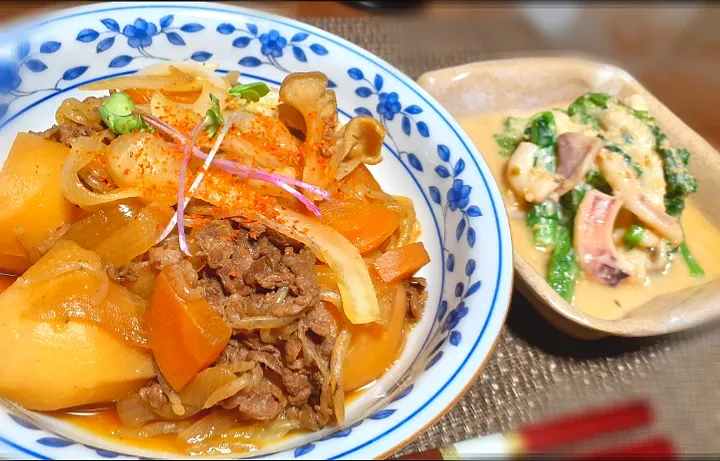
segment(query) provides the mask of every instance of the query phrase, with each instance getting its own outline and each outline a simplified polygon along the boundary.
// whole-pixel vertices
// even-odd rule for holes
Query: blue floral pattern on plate
[[[258,26],[252,23],[246,23],[244,27],[237,27],[230,23],[222,23],[215,28],[219,34],[226,35],[240,34],[232,42],[233,48],[246,49],[256,39],[260,44],[260,53],[264,59],[253,56],[245,56],[237,62],[240,66],[252,68],[264,65],[270,65],[286,73],[291,73],[280,63],[279,58],[283,57],[288,45],[292,51],[292,55],[298,62],[308,63],[306,49],[319,56],[325,56],[329,54],[328,50],[320,44],[316,43],[311,44],[306,47],[306,40],[311,35],[303,32],[296,33],[289,40],[280,34],[275,28],[260,34]],[[336,86],[334,82],[330,81],[328,85],[331,89]]]
[[[151,55],[147,49],[153,44],[153,39],[163,34],[169,43],[176,46],[185,46],[186,42],[180,33],[195,33],[203,30],[206,27],[198,23],[187,23],[179,27],[172,27],[174,20],[174,15],[166,15],[158,20],[159,28],[154,22],[139,18],[121,28],[119,23],[110,17],[99,20],[107,30],[100,32],[92,28],[85,28],[77,34],[76,40],[85,43],[97,43],[95,50],[99,54],[109,50],[114,46],[118,37],[124,37],[129,48],[137,51],[137,55],[122,54],[114,58],[109,62],[108,67],[115,68],[125,67],[135,59],[144,58],[159,60],[168,60],[168,58]],[[202,52],[192,54],[190,58],[197,61],[206,61],[212,57],[212,53]]]
[[[388,397],[374,405],[366,417],[331,431],[280,455],[304,458],[315,456],[342,457],[360,453],[380,455],[381,447],[365,452],[357,432],[373,434],[377,441],[396,430],[411,430],[405,424],[448,387],[470,359],[478,365],[485,356],[473,355],[477,345],[482,343],[486,355],[504,317],[503,306],[494,307],[509,297],[509,229],[500,226],[501,202],[485,181],[486,169],[468,167],[474,155],[463,138],[429,100],[377,60],[324,33],[297,24],[238,9],[172,5],[167,7],[149,6],[140,14],[133,7],[91,8],[87,19],[71,21],[74,31],[56,29],[36,43],[33,39],[16,42],[12,56],[0,60],[0,129],[33,106],[78,85],[79,77],[93,77],[81,83],[108,77],[108,69],[130,69],[126,74],[152,63],[170,60],[205,62],[220,58],[228,66],[266,72],[243,75],[277,84],[288,72],[323,69],[331,78],[329,86],[336,89],[341,112],[344,103],[354,114],[376,117],[387,130],[385,146],[421,189],[436,228],[442,286],[434,306],[428,305],[430,327],[423,349],[404,377],[387,390]],[[35,456],[66,456],[72,449],[90,449],[102,459],[122,456],[110,449],[90,447],[38,429],[38,421],[4,413],[0,406],[0,442]],[[442,364],[457,368],[450,378],[424,406],[419,404],[436,384],[412,379]],[[485,280],[477,257],[480,248],[486,252],[497,251],[499,267],[496,280]],[[7,439],[3,432],[3,422],[23,433],[22,445]],[[85,63],[59,56],[66,52],[94,53]],[[498,235],[478,245],[480,228],[491,232],[493,221]],[[351,444],[339,456],[332,443],[340,439]],[[224,11],[222,21],[204,12]],[[488,310],[474,301],[478,296],[491,305]],[[350,60],[342,54],[353,53],[363,59]],[[492,335],[484,334],[492,321]],[[478,325],[466,323],[470,315]],[[484,193],[475,192],[484,183]]]

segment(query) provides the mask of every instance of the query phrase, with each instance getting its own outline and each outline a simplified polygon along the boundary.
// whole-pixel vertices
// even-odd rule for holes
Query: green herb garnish
[[[230,89],[230,93],[237,97],[240,97],[249,101],[256,102],[262,97],[263,97],[269,93],[269,88],[265,83],[259,82],[244,84],[235,86]]]
[[[149,128],[140,115],[134,113],[135,105],[131,98],[125,92],[115,92],[102,104],[99,107],[99,112],[106,125],[116,134],[120,135],[129,133],[135,131]]]
[[[215,136],[219,130],[221,125],[225,122],[220,109],[218,98],[214,94],[209,94],[212,104],[211,108],[207,110],[205,118],[206,130],[207,133],[211,138]]]

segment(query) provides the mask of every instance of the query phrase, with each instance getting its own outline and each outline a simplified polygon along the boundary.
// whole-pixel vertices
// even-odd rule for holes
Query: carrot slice
[[[162,94],[171,100],[179,103],[192,104],[200,97],[200,91],[189,91],[179,92],[161,91]],[[131,99],[136,104],[149,104],[153,94],[156,90],[138,89],[129,89],[124,91]]]
[[[377,247],[396,231],[400,222],[400,214],[381,205],[364,201],[354,198],[344,198],[335,197],[319,204],[325,224],[337,231],[350,241],[362,254]]]
[[[386,316],[386,325],[374,323],[360,325],[346,324],[351,334],[351,339],[348,351],[343,362],[343,388],[346,393],[360,388],[376,380],[388,370],[398,357],[403,343],[406,313],[407,309],[407,294],[403,282],[385,283],[373,277],[382,315]]]
[[[375,260],[374,266],[382,280],[387,283],[407,278],[431,261],[421,241],[398,248],[398,249],[388,251]]]
[[[221,317],[215,312],[205,299],[194,301],[186,301],[179,297],[172,287],[167,271],[163,271],[157,278],[150,305],[146,312],[146,324],[148,332],[148,344],[153,352],[156,361],[164,376],[175,391],[180,391],[190,380],[214,361],[224,349],[232,333]]]

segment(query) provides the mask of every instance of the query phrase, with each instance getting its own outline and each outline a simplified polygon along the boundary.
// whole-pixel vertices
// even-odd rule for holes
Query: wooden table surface
[[[423,6],[395,16],[399,22],[436,18],[445,20],[457,18],[478,20],[476,25],[497,31],[485,46],[490,54],[497,55],[509,50],[516,53],[525,49],[533,52],[578,51],[592,54],[619,64],[632,73],[662,101],[715,146],[720,146],[720,94],[716,87],[720,79],[720,34],[717,30],[720,19],[720,8],[709,2],[705,7],[694,3],[685,7],[665,5],[624,6],[620,5],[572,8],[559,6],[511,7],[478,4],[429,1]],[[352,18],[372,17],[377,14],[339,2],[311,2],[226,2],[232,4],[260,9],[296,19],[323,17]],[[96,2],[4,1],[0,5],[0,20],[7,23],[38,13]],[[523,28],[534,29],[530,35]]]

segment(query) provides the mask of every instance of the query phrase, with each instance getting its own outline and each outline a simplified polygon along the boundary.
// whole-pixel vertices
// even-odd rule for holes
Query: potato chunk
[[[40,245],[48,239],[52,231],[67,223],[71,223],[79,212],[78,208],[68,201],[64,196],[61,189],[61,171],[70,149],[60,143],[27,133],[18,133],[0,174],[0,272],[7,272],[19,275],[30,266],[32,259],[17,236],[22,235],[24,244],[33,247]]]
[[[22,277],[0,295],[0,355],[2,362],[0,369],[0,396],[15,401],[27,409],[49,411],[81,405],[117,400],[139,388],[155,375],[152,356],[148,350],[132,346],[115,335],[95,324],[66,318],[49,321],[39,321],[32,318],[32,311],[39,301],[59,300],[70,286],[86,285],[87,271],[79,270],[62,274],[62,281],[44,280],[62,267],[56,253],[61,250],[66,264],[72,259],[88,264],[98,257],[91,252],[83,249],[73,242],[61,242],[43,257]]]

